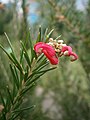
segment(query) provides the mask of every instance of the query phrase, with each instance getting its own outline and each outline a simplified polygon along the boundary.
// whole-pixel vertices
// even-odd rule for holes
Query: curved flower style
[[[40,54],[44,53],[45,56],[49,59],[50,63],[54,65],[58,64],[58,57],[59,57],[63,56],[61,55],[73,57],[71,59],[71,61],[74,61],[78,59],[78,58],[77,54],[73,52],[71,47],[66,45],[67,44],[63,44],[63,40],[59,40],[57,41],[52,39],[54,38],[50,38],[49,43],[39,42],[36,44],[35,43],[34,49],[36,52],[36,53]]]
[[[58,56],[57,58],[56,53],[52,46],[51,46],[47,44],[42,42],[37,42],[39,43],[35,44],[34,48],[35,52],[40,54],[44,53],[45,56],[49,59],[50,63],[54,65],[58,64]]]
[[[70,60],[73,61],[74,61],[78,59],[77,53],[76,55],[73,51],[72,53],[72,48],[69,46],[63,46],[61,52],[63,52],[65,56],[70,56],[74,57]]]

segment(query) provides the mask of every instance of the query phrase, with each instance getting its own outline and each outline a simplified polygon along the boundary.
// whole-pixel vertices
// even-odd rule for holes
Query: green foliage
[[[45,57],[43,56],[37,57],[35,51],[33,49],[33,45],[32,40],[30,34],[30,30],[29,32],[28,41],[25,42],[28,44],[29,44],[31,53],[29,56],[26,46],[26,44],[21,41],[21,48],[20,48],[22,52],[21,52],[20,56],[20,60],[17,58],[13,49],[13,47],[6,33],[5,34],[6,37],[11,49],[11,53],[8,53],[7,50],[0,45],[0,47],[6,54],[10,60],[11,61],[10,66],[10,68],[13,78],[11,82],[12,86],[10,88],[9,84],[6,88],[6,90],[7,96],[6,94],[5,99],[2,95],[2,92],[1,94],[1,98],[2,104],[4,108],[3,108],[1,113],[0,114],[0,119],[3,120],[13,120],[17,118],[22,112],[23,111],[34,108],[36,106],[25,107],[27,108],[22,108],[21,106],[23,102],[23,98],[28,91],[34,86],[36,85],[37,79],[41,77],[41,76],[47,72],[52,70],[56,68],[57,67],[46,68],[47,65],[48,67],[48,63]],[[41,34],[41,30],[39,29],[40,34],[38,36]],[[38,38],[41,39],[41,37]]]
[[[90,120],[90,0],[87,0],[87,4],[84,11],[80,10],[76,8],[75,0],[47,0],[43,1],[39,0],[35,2],[38,3],[38,9],[36,13],[39,17],[37,23],[33,24],[33,31],[31,34],[34,39],[27,41],[30,36],[29,32],[27,32],[25,25],[28,26],[27,20],[26,19],[27,15],[25,12],[25,4],[22,5],[24,11],[23,18],[18,19],[17,14],[16,8],[13,8],[14,17],[12,22],[6,26],[7,22],[2,24],[2,22],[7,21],[7,17],[11,19],[9,16],[8,11],[0,15],[0,30],[5,32],[10,36],[10,40],[12,43],[13,47],[9,48],[4,36],[0,36],[0,42],[3,47],[2,48],[9,56],[12,62],[9,61],[5,55],[0,50],[0,70],[1,68],[0,77],[0,90],[1,94],[0,105],[6,106],[4,109],[2,119],[6,120],[5,116],[5,112],[10,111],[10,106],[13,102],[14,96],[17,96],[17,92],[22,85],[24,78],[27,88],[28,89],[24,89],[21,94],[24,94],[24,97],[20,97],[22,98],[21,102],[18,102],[15,109],[18,108],[13,114],[15,115],[15,119],[36,120]],[[73,64],[69,62],[65,58],[60,59],[60,64],[56,70],[46,74],[40,78],[40,75],[44,75],[44,69],[46,73],[49,68],[49,64],[46,60],[46,58],[42,55],[37,58],[33,50],[33,44],[37,41],[33,41],[31,40],[44,41],[44,42],[52,35],[55,39],[60,34],[62,35],[60,39],[64,39],[66,43],[67,43],[74,47],[75,52],[79,55],[79,60]],[[45,97],[49,95],[51,104],[54,100],[54,103],[49,106],[48,101],[45,105],[50,107],[46,110],[43,106],[45,100],[49,101],[49,99]],[[43,92],[38,98],[36,94],[38,92],[37,87],[42,88]],[[37,78],[44,79],[39,82],[39,86],[35,87],[35,89],[30,89],[35,86]],[[43,26],[43,31],[41,34],[41,27],[39,27],[38,35],[35,31],[40,24]],[[11,53],[11,48],[14,48],[14,55],[12,51]],[[9,71],[8,64],[10,62],[10,69]],[[50,34],[48,35],[48,30],[51,30]],[[21,41],[21,48],[20,45],[19,38]],[[22,1],[26,2],[29,0],[24,0]],[[55,29],[54,33],[51,29]],[[32,45],[32,49],[31,50],[30,44]],[[36,57],[36,62],[34,57],[34,56]],[[34,103],[37,106],[33,106]],[[21,112],[18,110],[22,109]],[[18,65],[16,68],[16,63]],[[7,100],[6,98],[11,98]],[[3,48],[4,45],[5,51]],[[52,97],[50,94],[51,91]],[[28,107],[31,106],[31,109]],[[14,85],[13,87],[12,89],[12,85]],[[21,38],[18,37],[21,36]],[[27,110],[25,110],[28,109],[28,113]],[[58,117],[59,114],[59,119]]]

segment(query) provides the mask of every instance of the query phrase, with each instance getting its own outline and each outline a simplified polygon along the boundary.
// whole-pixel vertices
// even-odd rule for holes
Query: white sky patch
[[[85,8],[87,4],[88,0],[76,0],[76,5],[78,10],[85,10]]]
[[[0,0],[0,2],[7,4],[9,2],[14,2],[14,0]]]

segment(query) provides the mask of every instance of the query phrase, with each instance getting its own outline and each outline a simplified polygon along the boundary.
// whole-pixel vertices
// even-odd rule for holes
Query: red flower
[[[62,50],[60,51],[63,52],[65,56],[70,56],[74,57],[70,60],[73,61],[74,61],[78,59],[77,53],[76,55],[73,51],[72,53],[72,48],[69,46],[63,46]]]
[[[47,44],[42,42],[37,42],[39,43],[35,44],[34,48],[35,52],[40,54],[43,53],[44,53],[45,56],[49,59],[50,63],[54,65],[58,64],[58,59],[56,55],[56,53],[52,46],[51,46]]]

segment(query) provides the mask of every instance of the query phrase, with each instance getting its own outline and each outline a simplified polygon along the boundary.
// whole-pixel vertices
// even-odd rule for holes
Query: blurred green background
[[[57,69],[48,73],[39,79],[37,86],[25,96],[25,98],[23,106],[28,106],[34,104],[37,106],[34,110],[30,111],[23,112],[20,117],[20,120],[90,120],[90,0],[10,0],[1,0],[0,3],[0,42],[10,53],[10,49],[4,34],[5,31],[7,33],[13,45],[18,57],[19,57],[20,46],[19,42],[26,39],[27,33],[28,28],[31,28],[32,33],[31,33],[33,40],[35,40],[38,32],[39,25],[42,25],[42,37],[47,27],[48,29],[48,33],[51,29],[55,29],[51,37],[55,38],[62,34],[61,39],[63,39],[65,43],[73,47],[74,51],[78,54],[79,59],[73,63],[68,59],[64,58],[60,58],[60,62]],[[5,89],[11,78],[11,73],[9,69],[9,61],[6,55],[5,55],[0,48],[0,89],[5,97]],[[29,48],[27,45],[27,51]]]

